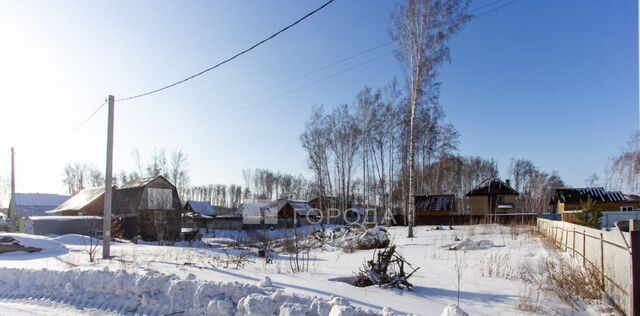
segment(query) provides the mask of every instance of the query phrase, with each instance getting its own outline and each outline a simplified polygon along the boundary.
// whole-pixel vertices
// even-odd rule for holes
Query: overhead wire
[[[223,105],[228,105],[236,102],[242,99],[259,94],[272,89],[325,69],[345,61],[364,54],[373,50],[390,45],[394,41],[390,41],[365,50],[327,65],[298,76],[289,79],[277,84],[247,95],[241,97]],[[358,67],[389,55],[394,52],[389,52],[339,72],[302,86],[282,93],[270,98],[266,99],[226,112],[219,116],[213,117],[216,118],[237,112],[272,100],[286,95],[334,77],[338,75],[354,69]],[[474,20],[480,17],[512,4],[520,0],[512,0],[476,15],[472,16],[471,20]],[[504,1],[505,0],[496,0],[468,11],[472,13],[486,8]],[[201,115],[216,108],[209,108],[189,116],[188,118]],[[201,122],[205,119],[201,119],[194,122]],[[166,127],[162,128],[166,131]],[[178,126],[185,126],[182,124]]]
[[[321,6],[312,11],[290,24],[248,48],[216,64],[197,73],[172,83],[150,91],[127,97],[116,99],[116,101],[120,102],[134,99],[150,95],[173,87],[193,79],[221,66],[233,60],[267,42],[313,15],[329,5],[336,0],[329,0]]]

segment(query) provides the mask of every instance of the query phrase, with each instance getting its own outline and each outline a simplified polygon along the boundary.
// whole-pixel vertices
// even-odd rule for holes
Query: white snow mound
[[[55,237],[50,239],[65,245],[88,245],[92,244],[95,245],[96,243],[100,245],[102,244],[102,241],[95,238],[90,238],[92,237],[76,234],[68,234]]]
[[[59,302],[82,301],[84,308],[95,308],[124,314],[147,315],[161,315],[179,313],[186,315],[288,315],[293,316],[348,315],[365,316],[382,315],[381,311],[374,311],[352,306],[344,299],[336,298],[330,301],[325,299],[308,297],[286,292],[281,289],[237,282],[216,282],[181,279],[174,274],[168,275],[155,271],[149,271],[142,273],[129,273],[124,271],[69,270],[65,271],[22,269],[0,269],[0,293],[11,293],[13,299],[37,297]]]
[[[446,306],[441,315],[442,316],[469,316],[469,314],[464,311],[458,306],[454,304],[453,304]]]
[[[497,246],[490,240],[481,240],[477,242],[470,239],[464,239],[466,240],[460,242],[456,244],[451,245],[449,248],[451,250],[482,250],[491,248]]]
[[[51,238],[43,236],[15,233],[0,233],[0,236],[6,236],[14,238],[21,245],[27,247],[34,247],[42,249],[40,252],[31,253],[21,252],[23,251],[0,254],[0,258],[7,259],[29,259],[35,257],[51,256],[64,254],[68,252],[68,249],[62,244],[51,239]]]

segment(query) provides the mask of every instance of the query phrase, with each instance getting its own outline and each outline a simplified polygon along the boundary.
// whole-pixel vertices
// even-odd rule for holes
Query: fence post
[[[600,260],[601,274],[601,280],[603,291],[606,287],[605,286],[605,276],[604,257],[604,239],[602,231],[600,234],[600,242],[601,256]]]
[[[575,227],[574,225],[573,230],[572,244],[573,258],[575,259],[576,252],[575,249],[575,244],[576,232]]]
[[[583,229],[583,245],[582,254],[583,262],[583,266],[585,266],[586,262],[586,229]]]
[[[630,267],[631,271],[630,299],[631,297],[631,316],[640,316],[640,220],[629,220],[630,236],[630,241],[631,253],[630,258],[631,262]]]

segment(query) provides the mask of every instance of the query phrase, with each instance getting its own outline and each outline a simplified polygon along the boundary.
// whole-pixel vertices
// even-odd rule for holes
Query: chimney
[[[510,187],[510,179],[506,179],[505,181],[506,185]]]

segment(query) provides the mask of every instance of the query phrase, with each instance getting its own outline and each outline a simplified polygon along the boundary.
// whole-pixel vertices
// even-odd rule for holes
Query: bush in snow
[[[383,250],[375,251],[371,260],[368,260],[356,275],[356,280],[353,285],[360,287],[364,287],[374,285],[389,287],[410,289],[414,286],[408,280],[419,268],[414,268],[400,255],[396,251],[396,246],[392,245]],[[410,272],[408,274],[405,269]]]

